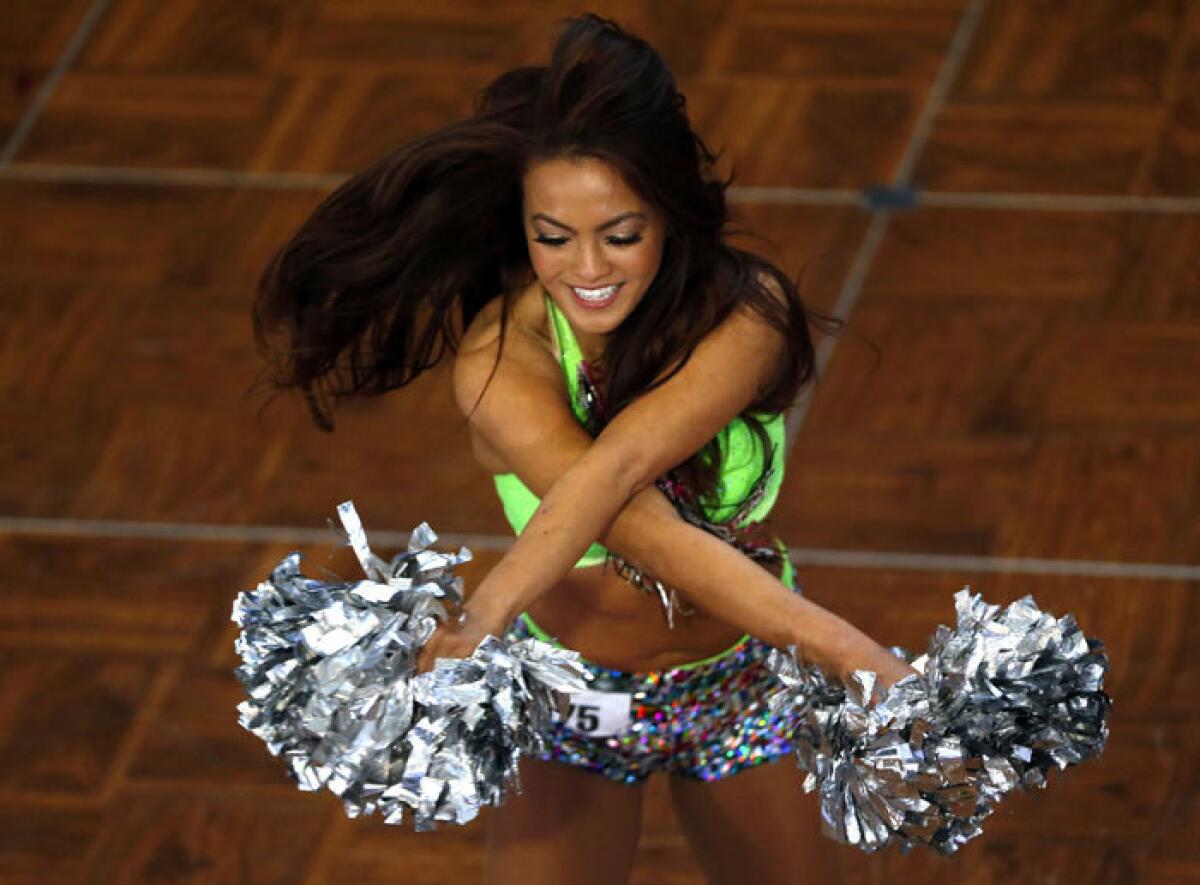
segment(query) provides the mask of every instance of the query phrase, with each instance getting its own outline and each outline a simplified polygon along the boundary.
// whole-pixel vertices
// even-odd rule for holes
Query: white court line
[[[893,175],[892,187],[909,186],[913,171],[962,64],[986,6],[986,0],[972,0],[965,9],[953,36],[942,64],[913,128],[902,156]],[[856,303],[879,246],[887,230],[891,213],[885,210],[876,210],[854,257],[832,311],[833,316],[845,323]],[[785,429],[785,451],[789,456],[810,408],[815,392],[815,384],[809,384],[787,415]],[[836,348],[836,337],[830,336],[822,340],[817,350],[817,379],[822,378]]]
[[[827,549],[803,547],[790,549],[793,564],[829,567],[1032,574],[1184,581],[1200,580],[1200,566],[1181,564],[1137,563],[1084,560]],[[0,517],[0,535],[125,540],[166,540],[182,542],[263,543],[285,545],[339,545],[345,542],[333,528],[323,529],[273,525],[234,525],[26,517]],[[503,552],[513,544],[512,536],[448,532],[439,535],[438,544],[443,547],[465,546],[476,552]],[[368,537],[376,551],[406,547],[410,533],[395,530],[369,530]]]
[[[1134,212],[1176,214],[1200,214],[1200,197],[1184,197],[1160,195],[1148,196],[1109,194],[1023,193],[914,190],[914,207],[1085,212]],[[731,202],[751,204],[765,204],[869,207],[867,195],[860,191],[825,189],[774,187],[742,187],[729,189]]]
[[[290,191],[331,192],[347,180],[348,173],[310,173],[179,167],[161,168],[19,163],[0,168],[0,180],[83,183],[90,184],[201,187]],[[1200,214],[1200,197],[1144,196],[1108,194],[1080,194],[914,191],[916,206],[975,209]],[[761,186],[734,186],[727,191],[731,202],[746,205],[758,204],[868,207],[866,196],[858,190]]]
[[[338,530],[290,526],[213,524],[92,519],[22,517],[2,516],[0,520],[0,535],[8,535],[213,542],[230,543],[310,544],[325,545],[342,543]],[[438,534],[439,543],[454,546],[466,545],[473,550],[500,551],[509,548],[514,540],[510,536],[448,532]],[[370,530],[367,535],[372,543],[381,547],[405,547],[411,533],[394,530]]]
[[[0,178],[14,180],[100,184],[140,185],[173,187],[177,186],[308,191],[333,191],[349,177],[345,174],[280,172],[208,168],[159,168],[20,163],[0,169]]]
[[[910,183],[917,164],[931,134],[937,117],[944,105],[968,50],[986,6],[986,0],[972,0],[965,9],[925,103],[915,123],[904,153],[896,168],[893,178],[893,185],[906,185]]]
[[[845,189],[802,188],[762,186],[732,186],[726,191],[731,202],[742,204],[771,204],[833,206],[865,206],[865,199],[861,191]]]
[[[918,191],[915,195],[918,206],[932,207],[1013,210],[1041,210],[1087,212],[1134,212],[1188,214],[1200,213],[1200,197],[1063,194],[961,192]]]
[[[797,565],[951,572],[1017,573],[1039,575],[1068,575],[1103,578],[1127,578],[1182,581],[1200,581],[1200,565],[1170,564],[1041,558],[844,550],[821,548],[790,548],[790,558]]]
[[[864,281],[888,226],[889,218],[888,213],[874,213],[861,243],[855,254],[832,312],[833,316],[845,320],[849,315],[860,294]],[[815,394],[816,384],[809,383],[802,392],[798,400],[788,412],[785,422],[785,451],[789,456]],[[819,342],[816,352],[816,379],[823,379],[836,345],[836,338],[828,335]]]
[[[95,0],[88,10],[65,50],[42,84],[36,95],[18,122],[0,154],[0,169],[7,167],[24,143],[37,119],[59,82],[73,63],[109,5],[110,0]]]

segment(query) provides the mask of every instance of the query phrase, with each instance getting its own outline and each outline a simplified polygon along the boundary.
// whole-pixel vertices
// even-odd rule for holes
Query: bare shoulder
[[[498,338],[502,316],[507,308],[508,328],[516,327],[527,334],[536,334],[540,325],[544,325],[545,319],[544,307],[538,316],[536,292],[533,286],[508,294],[507,300],[504,296],[497,296],[483,306],[465,331],[462,344],[463,351],[468,352],[493,344]]]
[[[454,388],[459,407],[465,416],[470,414],[483,393],[498,376],[554,383],[560,376],[547,330],[545,308],[540,296],[540,288],[534,285],[509,297],[505,318],[506,299],[497,296],[483,307],[466,330],[454,363]],[[502,319],[506,320],[502,335]]]
[[[759,344],[758,356],[764,364],[775,364],[786,349],[786,342],[782,331],[755,309],[743,302],[734,312],[731,324],[744,334],[752,336]],[[783,287],[774,275],[765,271],[759,271],[756,276],[757,281],[775,303],[776,308],[786,311],[788,306],[788,299]]]
[[[766,364],[773,364],[787,344],[780,329],[755,306],[748,301],[740,301],[722,322],[707,334],[700,347],[711,351],[713,359],[719,361],[723,359],[737,361],[744,366],[746,360]],[[778,309],[787,309],[787,295],[775,276],[765,271],[760,271],[756,276],[756,280]],[[727,343],[739,341],[742,347],[726,347]]]
[[[590,446],[590,439],[578,424],[571,410],[567,389],[546,324],[547,318],[540,286],[509,297],[506,317],[501,298],[486,306],[467,330],[454,363],[453,381],[457,405],[468,419],[467,428],[478,463],[491,473],[517,473],[530,488],[543,488],[547,465],[560,464],[564,458],[577,458],[581,447]],[[506,318],[503,341],[499,332],[502,315]]]

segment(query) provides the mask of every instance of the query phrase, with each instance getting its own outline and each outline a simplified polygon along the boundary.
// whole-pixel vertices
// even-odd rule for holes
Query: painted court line
[[[938,115],[942,110],[976,32],[987,4],[985,0],[972,0],[964,11],[949,46],[945,57],[911,133],[905,151],[897,165],[893,178],[893,185],[910,185],[917,164],[931,134]]]
[[[122,185],[216,187],[269,190],[329,192],[340,186],[349,176],[341,173],[310,173],[255,171],[207,168],[155,168],[16,163],[0,169],[0,180],[32,181]],[[1137,212],[1183,214],[1200,214],[1200,197],[1144,196],[1109,194],[1008,193],[925,191],[912,191],[914,206],[946,208],[1096,212]],[[870,207],[866,194],[860,190],[759,186],[734,186],[728,192],[731,203],[750,205],[757,204]]]
[[[18,122],[0,154],[0,169],[9,166],[13,158],[23,145],[41,112],[59,82],[73,63],[108,7],[110,0],[96,0],[88,10],[65,50],[47,76],[27,109]]]
[[[791,548],[790,553],[793,563],[798,565],[950,572],[1014,573],[1036,575],[1069,575],[1085,577],[1188,581],[1200,580],[1200,565],[1143,563],[1085,560],[913,553],[901,552],[836,550],[820,548]]]
[[[0,178],[14,180],[95,184],[176,187],[203,187],[289,191],[332,191],[346,180],[347,176],[342,174],[252,171],[212,168],[156,168],[19,163],[0,170]]]
[[[942,64],[914,125],[903,154],[894,172],[891,184],[896,189],[909,187],[916,165],[962,64],[986,6],[986,0],[972,0],[965,9],[953,36]],[[843,322],[847,321],[857,301],[875,256],[889,225],[890,211],[876,209],[848,271],[831,314]],[[815,385],[809,384],[787,414],[785,428],[785,449],[789,455],[809,411],[815,392]],[[836,337],[830,336],[821,340],[817,350],[817,379],[822,378],[833,356],[837,341]]]
[[[846,320],[858,298],[870,267],[888,226],[889,216],[885,213],[875,213],[870,221],[862,242],[856,252],[832,312],[833,317]],[[790,454],[816,392],[816,384],[810,384],[805,387],[795,405],[788,411],[785,421],[785,451]],[[816,349],[817,379],[822,379],[832,358],[837,339],[833,336],[827,336],[820,341]]]
[[[917,205],[925,207],[1012,210],[1094,212],[1135,212],[1181,214],[1200,214],[1200,198],[1194,197],[1111,195],[961,192],[917,191],[915,195]]]
[[[205,187],[262,190],[331,192],[349,177],[341,173],[303,173],[200,168],[155,168],[16,163],[0,167],[0,180],[74,183],[106,185]],[[1200,197],[1146,196],[1111,194],[960,192],[913,190],[913,207],[1009,210],[1096,212],[1133,212],[1179,214],[1200,214]],[[867,195],[860,190],[760,186],[734,186],[727,192],[731,203],[746,205],[796,205],[871,208]]]
[[[1183,581],[1200,580],[1200,565],[1145,563],[917,553],[909,552],[842,550],[798,547],[790,550],[794,564],[829,567],[1030,574]],[[155,540],[189,542],[260,543],[325,546],[342,544],[341,536],[332,528],[326,529],[271,525],[231,525],[60,518],[0,517],[0,535],[125,540]],[[442,548],[464,546],[476,552],[501,552],[511,547],[514,538],[504,535],[445,532],[437,541]],[[409,532],[392,530],[368,530],[368,537],[375,549],[382,552],[407,546]]]

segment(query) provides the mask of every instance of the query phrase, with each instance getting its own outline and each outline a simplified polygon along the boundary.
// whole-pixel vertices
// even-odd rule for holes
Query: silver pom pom
[[[785,687],[770,700],[773,709],[798,716],[794,740],[800,766],[807,772],[805,790],[819,790],[824,830],[837,840],[871,852],[895,843],[903,850],[923,844],[948,854],[981,833],[981,824],[1008,791],[1046,786],[1046,773],[1098,756],[1105,746],[1110,698],[1101,690],[1108,660],[1099,640],[1085,638],[1071,615],[1058,619],[1039,610],[1030,596],[1001,610],[965,588],[955,595],[958,625],[954,630],[939,626],[925,655],[911,662],[920,673],[894,684],[880,703],[870,706],[876,674],[859,671],[847,687],[829,683],[817,668],[799,666],[792,655],[774,652],[768,662]]]
[[[415,656],[447,614],[443,601],[462,602],[462,579],[454,576],[454,568],[472,557],[465,547],[455,555],[430,550],[437,536],[425,523],[412,532],[407,551],[386,562],[371,552],[354,506],[348,501],[337,508],[349,541],[367,577],[357,582],[328,584],[305,577],[300,571],[301,553],[291,552],[255,590],[238,594],[231,617],[242,629],[234,647],[244,662],[235,672],[249,695],[238,707],[240,724],[265,741],[269,752],[284,759],[290,776],[302,790],[328,789],[341,799],[350,818],[379,811],[388,824],[401,824],[405,805],[413,810],[417,830],[431,829],[436,821],[469,822],[484,804],[500,805],[510,784],[518,784],[518,755],[537,750],[559,693],[586,688],[586,674],[577,654],[531,638],[513,643],[489,635],[466,660],[438,659],[432,672],[416,675]]]

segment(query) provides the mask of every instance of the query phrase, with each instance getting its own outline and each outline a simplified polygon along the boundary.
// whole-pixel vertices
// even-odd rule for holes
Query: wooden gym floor
[[[417,2],[312,0],[8,0],[0,30],[0,416],[0,881],[9,882],[471,883],[479,877],[481,825],[416,835],[371,819],[348,821],[331,795],[298,793],[259,741],[237,727],[230,602],[291,548],[352,575],[323,525],[341,499],[354,498],[378,547],[423,519],[481,551],[476,578],[502,551],[507,527],[451,409],[443,373],[401,394],[347,408],[335,436],[319,434],[293,402],[280,402],[259,418],[247,303],[265,258],[342,177],[396,143],[464,114],[475,91],[500,69],[544,58],[555,18],[586,8],[565,0]],[[913,647],[952,616],[951,593],[966,583],[998,602],[1032,592],[1046,609],[1071,612],[1111,650],[1112,738],[1105,755],[1036,795],[1013,797],[958,857],[867,855],[827,842],[810,880],[836,883],[1200,882],[1200,292],[1200,1],[649,0],[595,5],[656,44],[676,71],[698,128],[738,164],[738,215],[775,242],[773,255],[803,278],[811,303],[849,318],[849,332],[821,353],[827,368],[815,395],[790,416],[794,445],[775,525],[793,546],[805,591],[884,640]],[[655,783],[634,882],[695,884],[703,880]]]

